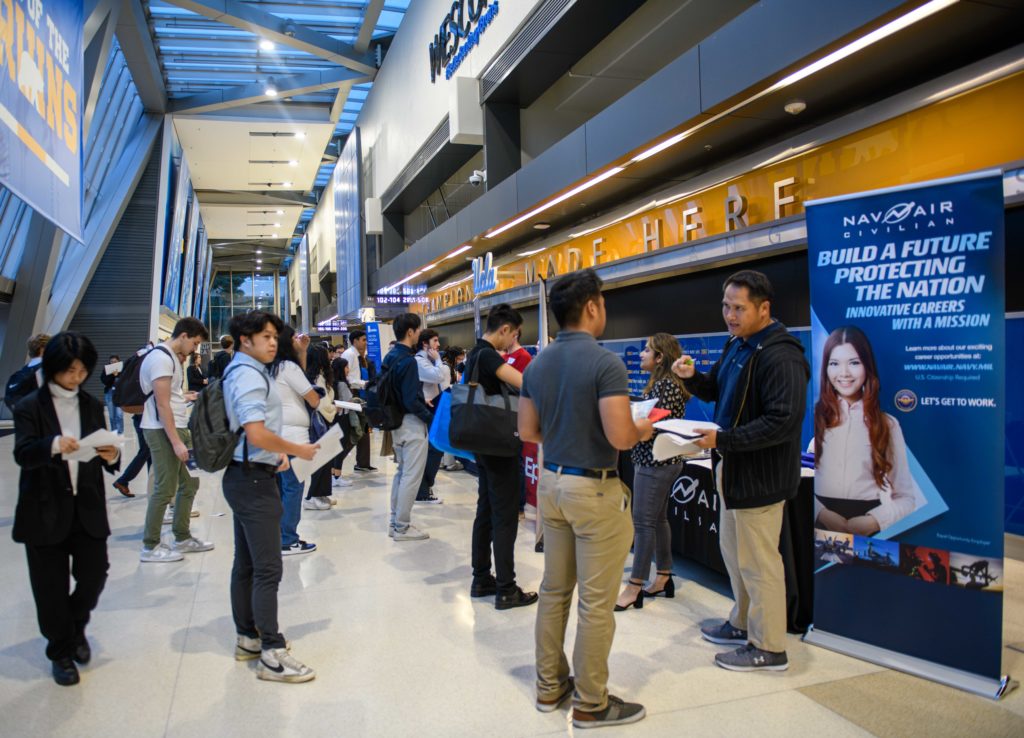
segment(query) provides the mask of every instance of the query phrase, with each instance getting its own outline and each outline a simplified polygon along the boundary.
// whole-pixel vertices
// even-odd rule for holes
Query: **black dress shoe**
[[[78,644],[76,645],[73,660],[79,664],[84,665],[88,664],[91,659],[91,648],[86,638],[82,636]]]
[[[524,592],[521,588],[517,587],[509,592],[497,594],[495,604],[497,610],[503,610],[531,605],[537,602],[539,595],[535,592]]]
[[[478,598],[492,596],[497,594],[497,584],[495,579],[493,577],[486,579],[474,580],[471,586],[470,595],[474,598]]]
[[[52,673],[55,681],[58,685],[65,686],[71,686],[79,683],[80,679],[78,670],[72,658],[64,658],[52,661]]]

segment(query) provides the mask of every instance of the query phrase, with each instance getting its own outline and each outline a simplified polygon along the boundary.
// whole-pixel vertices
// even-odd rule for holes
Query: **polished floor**
[[[9,435],[0,442],[0,736],[299,736],[534,736],[572,733],[567,710],[542,715],[533,708],[533,607],[498,613],[489,602],[469,599],[469,536],[475,501],[475,480],[465,473],[439,474],[440,506],[416,505],[413,522],[432,534],[430,541],[395,543],[386,537],[387,492],[393,465],[380,459],[376,475],[350,475],[356,485],[337,493],[341,503],[330,512],[305,511],[299,533],[320,546],[316,553],[286,558],[281,594],[281,624],[296,656],[317,669],[315,682],[289,686],[257,681],[253,662],[235,662],[227,580],[231,563],[231,518],[215,477],[203,478],[193,532],[216,543],[217,549],[173,564],[140,564],[137,557],[146,499],[144,474],[132,485],[139,497],[126,499],[110,489],[110,577],[89,631],[95,654],[78,687],[62,688],[52,682],[37,629],[22,548],[9,539],[18,476]],[[789,639],[790,670],[784,673],[736,675],[711,664],[716,648],[699,639],[698,624],[726,613],[730,604],[720,580],[678,561],[677,571],[687,573],[674,600],[660,600],[620,615],[610,666],[612,692],[645,703],[649,717],[635,725],[612,729],[616,735],[799,736],[1024,736],[1024,689],[997,703],[891,672]],[[1008,561],[1004,643],[1024,644],[1024,563]],[[542,556],[533,552],[533,529],[522,526],[517,551],[519,583],[534,590],[541,578]],[[1024,676],[1024,652],[1004,648],[1004,671]]]

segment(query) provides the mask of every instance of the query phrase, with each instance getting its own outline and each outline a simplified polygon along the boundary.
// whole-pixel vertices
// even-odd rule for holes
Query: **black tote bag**
[[[479,361],[476,361],[468,383],[451,386],[451,415],[449,429],[449,442],[456,448],[478,454],[503,457],[519,456],[521,450],[521,443],[518,432],[518,396],[510,394],[505,384],[500,382],[501,395],[488,395],[478,383]]]

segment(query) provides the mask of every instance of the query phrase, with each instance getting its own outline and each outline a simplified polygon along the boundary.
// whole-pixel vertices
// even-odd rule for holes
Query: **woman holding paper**
[[[293,443],[308,444],[310,419],[308,408],[317,408],[321,397],[305,375],[304,369],[310,338],[285,325],[278,335],[278,345],[276,357],[269,367],[270,373],[275,379],[282,406],[283,438]],[[299,539],[297,528],[301,515],[304,484],[298,478],[290,467],[277,475],[283,510],[281,520],[282,555],[308,553],[316,550],[316,545]]]
[[[674,597],[675,588],[672,575],[671,533],[667,518],[667,505],[673,484],[682,471],[683,461],[681,456],[657,462],[653,457],[653,438],[635,445],[631,453],[635,471],[633,488],[632,511],[635,532],[634,555],[631,576],[619,596],[615,610],[620,611],[633,607],[641,609],[645,596],[652,597],[662,594],[667,598]],[[686,403],[690,396],[682,382],[671,370],[672,364],[682,356],[679,342],[668,333],[657,333],[649,338],[640,356],[640,368],[651,375],[643,394],[643,400],[657,399],[655,407],[669,412],[663,419],[684,418]],[[642,589],[649,576],[652,557],[656,560],[657,571],[654,583],[649,589]]]
[[[87,665],[92,655],[84,632],[105,583],[108,567],[106,540],[109,534],[102,469],[116,470],[120,453],[116,446],[103,446],[93,449],[79,448],[78,440],[106,427],[102,403],[80,388],[95,366],[97,354],[88,337],[67,331],[50,338],[42,358],[44,385],[21,401],[15,408],[15,461],[21,468],[18,499],[13,526],[13,540],[25,544],[30,578],[41,633],[47,640],[46,655],[51,661],[55,682],[66,687],[80,682],[76,664]],[[68,587],[71,576],[76,581],[73,593]]]
[[[880,409],[880,385],[874,354],[866,335],[856,327],[848,326],[833,330],[824,346],[820,383],[820,396],[815,408],[815,524],[817,528],[869,536],[887,528],[915,510],[924,499],[909,469],[906,446],[898,421]]]
[[[305,376],[312,384],[324,392],[314,412],[319,412],[328,425],[334,424],[338,410],[334,403],[335,399],[334,387],[335,379],[332,369],[330,357],[327,349],[319,345],[310,345],[307,351]],[[329,510],[337,502],[331,498],[332,485],[330,467],[325,465],[313,473],[309,480],[303,505],[304,509],[319,510]]]

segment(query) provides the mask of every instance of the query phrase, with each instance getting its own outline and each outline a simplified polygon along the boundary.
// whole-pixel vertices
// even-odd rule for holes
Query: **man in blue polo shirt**
[[[284,326],[278,316],[262,311],[252,311],[232,318],[229,329],[234,340],[235,354],[223,377],[224,400],[230,427],[242,432],[231,463],[225,471],[222,484],[224,495],[233,512],[235,543],[234,562],[231,575],[231,603],[237,634],[235,655],[237,660],[260,659],[257,675],[260,679],[287,682],[305,682],[315,678],[315,672],[292,656],[278,627],[278,587],[282,574],[280,527],[282,508],[276,473],[288,469],[290,456],[311,460],[319,447],[314,444],[293,443],[282,438],[282,408],[276,385],[265,366],[276,356],[278,333]]]

